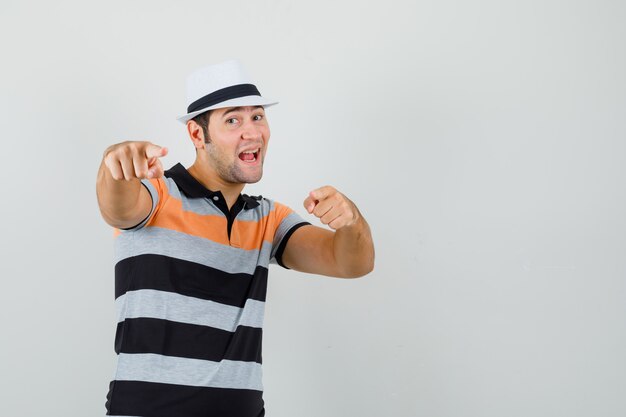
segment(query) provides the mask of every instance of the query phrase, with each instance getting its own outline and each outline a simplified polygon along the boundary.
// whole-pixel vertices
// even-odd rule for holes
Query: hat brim
[[[214,105],[193,112],[176,118],[179,122],[184,123],[198,115],[207,111],[217,109],[229,107],[250,106],[259,106],[268,107],[278,103],[278,102],[259,96],[245,96],[224,101]]]

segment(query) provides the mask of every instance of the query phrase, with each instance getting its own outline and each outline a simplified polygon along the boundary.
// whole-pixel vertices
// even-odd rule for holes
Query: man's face
[[[223,180],[232,183],[256,183],[261,179],[264,159],[270,135],[270,132],[263,107],[259,106],[247,106],[245,107],[235,107],[213,110],[209,120],[209,134],[210,142],[206,144],[206,151],[209,157],[209,162]]]

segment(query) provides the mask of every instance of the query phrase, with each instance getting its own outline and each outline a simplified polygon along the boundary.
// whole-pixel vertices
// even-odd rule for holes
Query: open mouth
[[[241,160],[245,162],[251,163],[256,161],[258,158],[260,152],[260,148],[258,148],[253,150],[249,150],[242,152],[238,155]]]

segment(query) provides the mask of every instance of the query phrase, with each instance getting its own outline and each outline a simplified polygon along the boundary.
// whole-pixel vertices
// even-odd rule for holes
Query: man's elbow
[[[360,278],[366,276],[374,270],[374,260],[372,257],[370,260],[361,264],[357,267],[353,268],[350,270],[343,273],[341,277],[343,278],[350,279]]]
[[[129,229],[137,225],[148,217],[142,213],[132,212],[128,212],[124,213],[118,210],[108,210],[100,205],[100,210],[101,216],[106,223],[110,226],[117,229]]]

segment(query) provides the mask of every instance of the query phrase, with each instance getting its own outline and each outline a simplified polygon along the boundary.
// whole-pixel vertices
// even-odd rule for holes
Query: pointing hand
[[[124,142],[112,146],[107,149],[104,154],[104,162],[114,180],[124,180],[129,181],[133,179],[156,178],[161,177],[164,173],[160,158],[167,155],[168,149],[148,142]]]
[[[308,197],[304,201],[304,206],[307,211],[320,219],[322,223],[327,225],[332,229],[337,230],[343,227],[352,225],[357,221],[359,214],[358,210],[351,200],[331,186],[325,186],[310,192]]]

